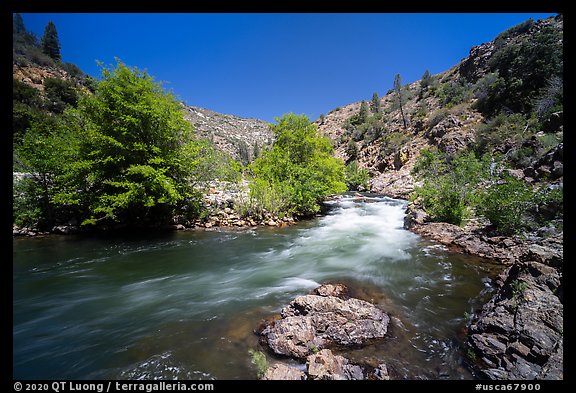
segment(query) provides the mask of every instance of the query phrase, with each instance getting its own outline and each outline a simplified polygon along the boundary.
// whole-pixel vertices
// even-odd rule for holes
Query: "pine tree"
[[[373,113],[379,113],[380,111],[381,106],[380,104],[380,100],[379,96],[377,92],[374,92],[372,97],[371,104],[371,109]]]
[[[368,116],[368,103],[367,105],[366,101],[362,100],[361,103],[358,116],[358,120],[359,124],[361,124],[365,122],[367,120]]]
[[[51,21],[49,21],[45,29],[44,34],[42,38],[42,51],[46,54],[53,59],[57,61],[61,61],[60,46],[58,35],[55,24]]]
[[[15,13],[14,17],[13,18],[13,33],[15,34],[19,34],[26,33],[24,22],[22,17],[19,13]]]
[[[402,98],[402,83],[400,74],[396,74],[394,81],[394,91],[396,92],[399,103],[402,118],[403,122],[404,128],[407,128],[407,124],[404,113],[403,109]]]
[[[428,88],[432,80],[431,79],[431,75],[429,71],[430,70],[425,70],[424,74],[422,76],[420,83],[421,88],[424,89]]]

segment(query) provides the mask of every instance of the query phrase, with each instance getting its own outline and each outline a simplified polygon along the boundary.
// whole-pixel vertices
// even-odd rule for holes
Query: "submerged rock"
[[[349,290],[347,286],[338,282],[337,284],[324,284],[319,287],[314,289],[312,292],[313,295],[326,296],[332,296],[342,298],[348,294]]]

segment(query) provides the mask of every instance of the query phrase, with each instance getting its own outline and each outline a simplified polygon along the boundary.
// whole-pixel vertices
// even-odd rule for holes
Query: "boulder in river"
[[[261,341],[277,354],[303,359],[310,355],[315,353],[322,349],[334,346],[356,346],[361,345],[373,339],[381,339],[386,335],[390,318],[385,312],[372,304],[356,298],[343,299],[335,296],[326,296],[311,294],[297,297],[281,311],[281,319],[267,322],[260,331]],[[329,293],[333,294],[343,290],[343,287],[317,288],[314,293]]]

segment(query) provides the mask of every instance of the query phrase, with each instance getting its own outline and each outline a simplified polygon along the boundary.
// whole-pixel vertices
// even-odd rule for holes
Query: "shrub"
[[[528,286],[526,282],[516,279],[511,282],[512,296],[512,298],[516,301],[520,301],[523,296],[524,293]]]
[[[489,72],[498,73],[498,77],[489,88],[485,97],[477,102],[479,111],[488,116],[492,116],[503,110],[527,113],[531,110],[541,90],[546,87],[548,81],[555,77],[563,79],[563,32],[552,26],[543,26],[539,31],[520,41],[497,47],[493,55],[488,62]]]
[[[37,89],[27,84],[16,79],[13,79],[13,91],[12,96],[14,101],[33,106],[41,106],[41,100],[39,92]]]
[[[520,114],[515,114],[508,116],[504,114],[501,114],[491,119],[486,123],[478,127],[475,131],[476,144],[475,148],[480,154],[497,151],[503,153],[505,153],[513,147],[518,146],[523,142],[532,136],[532,127],[535,123]]]
[[[466,207],[464,198],[459,187],[450,176],[442,176],[434,180],[429,179],[425,180],[424,185],[416,188],[416,192],[422,199],[423,205],[425,209],[430,215],[433,221],[447,222],[456,225],[460,225],[466,216]]]
[[[563,218],[563,190],[559,188],[546,188],[535,193],[535,197],[536,205],[534,211],[535,221],[540,224],[546,224],[555,219]]]
[[[450,112],[447,108],[440,108],[431,113],[427,123],[427,129],[429,130],[431,129],[438,124],[448,116]]]
[[[518,233],[525,225],[525,216],[528,210],[534,205],[535,199],[535,195],[529,184],[522,180],[517,179],[511,176],[506,176],[502,181],[494,183],[483,192],[482,203],[477,210],[486,217],[490,221],[497,233],[504,235],[512,235]]]
[[[452,156],[440,153],[437,149],[423,149],[419,158],[413,167],[412,174],[423,181],[423,186],[414,188],[416,195],[421,197],[424,207],[434,221],[442,221],[460,225],[464,219],[470,215],[471,211],[478,203],[479,199],[476,190],[477,183],[488,177],[489,165],[487,155],[479,160],[473,152],[465,152]]]
[[[538,141],[543,151],[547,152],[558,145],[558,144],[563,141],[556,136],[557,135],[551,134],[545,134],[537,137]]]
[[[412,115],[415,119],[418,119],[423,120],[426,116],[428,113],[428,109],[425,102],[423,100],[415,109]]]
[[[472,85],[466,83],[464,79],[457,81],[450,81],[442,84],[435,92],[436,96],[440,99],[441,102],[446,108],[450,108],[463,102],[467,101],[473,97],[473,92]]]
[[[20,102],[13,102],[13,112],[12,121],[14,142],[19,143],[26,131],[32,126],[34,122],[47,123],[54,123],[55,119],[46,112],[36,107],[24,104]]]
[[[345,179],[348,190],[364,190],[368,188],[369,175],[366,169],[359,166],[356,161],[352,161],[351,163],[346,166],[345,175]]]
[[[506,30],[498,35],[495,40],[495,44],[497,47],[503,45],[506,39],[526,32],[534,25],[534,20],[531,18],[527,20]]]
[[[67,105],[75,107],[77,104],[79,96],[72,82],[57,78],[46,78],[44,81],[44,87],[46,96],[48,103],[48,109],[55,113],[62,113]]]
[[[397,131],[385,134],[382,138],[383,142],[380,149],[379,157],[382,159],[386,157],[391,154],[395,153],[403,147],[410,139],[410,137],[402,132]]]
[[[348,156],[350,161],[351,160],[355,160],[357,156],[358,152],[358,148],[356,143],[352,138],[348,143],[346,149],[346,153]]]
[[[542,91],[541,95],[537,100],[535,106],[535,111],[540,121],[543,122],[549,118],[552,113],[563,109],[563,82],[561,78],[557,77],[552,77],[548,82],[546,87]]]
[[[76,78],[81,79],[84,77],[84,73],[77,65],[72,63],[66,62],[61,65],[61,68],[65,70],[71,76]]]

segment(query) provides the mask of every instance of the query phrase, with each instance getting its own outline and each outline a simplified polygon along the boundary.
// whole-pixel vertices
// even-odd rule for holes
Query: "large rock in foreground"
[[[277,354],[303,359],[317,352],[322,349],[340,345],[345,346],[352,346],[361,345],[372,339],[381,339],[386,335],[390,318],[386,313],[372,304],[362,300],[353,298],[345,299],[334,296],[324,296],[316,294],[297,297],[281,311],[281,319],[269,322],[260,333],[262,341],[266,344]],[[321,287],[321,291],[317,289],[314,293],[333,293]]]
[[[490,379],[556,379],[563,379],[563,289],[561,273],[552,267],[533,261],[515,264],[502,274],[499,290],[483,308],[478,317],[472,322],[468,334],[468,344],[477,360],[476,366],[481,374]]]

